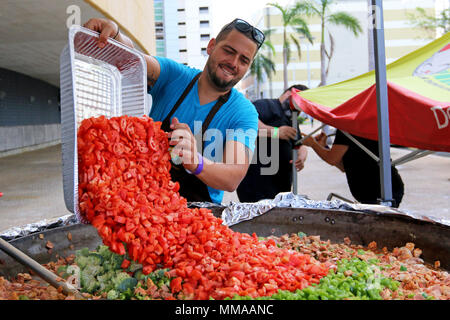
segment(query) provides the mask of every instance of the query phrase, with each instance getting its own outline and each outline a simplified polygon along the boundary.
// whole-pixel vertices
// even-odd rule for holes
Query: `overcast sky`
[[[296,2],[293,0],[227,0],[223,1],[219,0],[213,0],[214,11],[213,12],[212,24],[214,29],[213,31],[216,35],[220,31],[221,27],[235,18],[241,18],[253,24],[256,21],[252,21],[252,16],[257,12],[265,7],[267,3],[277,3],[283,6]]]

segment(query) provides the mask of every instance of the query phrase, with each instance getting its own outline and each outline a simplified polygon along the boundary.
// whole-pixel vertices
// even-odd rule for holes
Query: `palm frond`
[[[318,14],[319,12],[315,4],[311,1],[307,1],[303,0],[305,1],[298,1],[295,5],[294,7],[298,15],[300,15],[308,17],[308,18]]]
[[[321,4],[321,15],[324,16],[325,16],[328,10],[329,10],[329,6],[332,2],[332,0],[320,0]]]
[[[259,54],[257,54],[250,68],[250,74],[254,76],[257,80],[258,81],[262,81],[263,76],[262,75],[262,67],[261,58]]]
[[[286,61],[288,65],[291,59],[291,53],[290,42],[287,38],[286,41],[284,45],[284,47],[286,50]]]
[[[285,21],[287,17],[287,13],[285,8],[279,4],[277,3],[267,3],[267,6],[271,6],[276,8],[281,11],[283,21]]]
[[[332,14],[327,17],[327,22],[331,23],[331,24],[343,26],[352,32],[356,36],[358,36],[361,32],[362,34],[362,28],[357,18],[345,12],[337,12]]]
[[[306,22],[306,21],[299,17],[297,17],[297,18],[293,20],[293,25],[295,30],[298,34],[302,35],[306,38],[307,38],[310,43],[313,44],[313,38],[310,31],[307,23]]]
[[[296,46],[298,55],[299,61],[301,61],[301,47],[299,42],[298,39],[291,34],[291,38],[295,45]]]
[[[266,38],[270,37],[276,30],[275,28],[269,28],[271,29],[267,29],[263,31],[264,34]]]
[[[450,9],[446,9],[440,12],[440,16],[436,17],[427,14],[426,10],[420,7],[415,9],[415,13],[411,13],[407,12],[406,15],[408,19],[408,23],[415,28],[421,29],[428,33],[432,37],[436,31],[437,28],[442,28],[445,34],[450,30]]]
[[[266,57],[263,53],[259,52],[255,57],[255,58],[250,68],[250,74],[256,77],[257,81],[261,82],[263,79],[264,72],[269,78],[273,73],[277,72],[275,70],[275,64],[270,58]]]
[[[268,58],[264,56],[261,56],[263,64],[262,65],[263,68],[268,77],[272,76],[271,75],[276,73],[275,63],[271,60]]]
[[[271,41],[265,40],[262,46],[261,47],[263,51],[270,51],[274,56],[276,53],[275,48]]]

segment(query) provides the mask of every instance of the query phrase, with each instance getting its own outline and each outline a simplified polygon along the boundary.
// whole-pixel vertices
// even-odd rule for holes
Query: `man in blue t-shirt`
[[[179,158],[181,164],[172,166],[171,175],[173,180],[180,182],[180,194],[190,201],[206,201],[221,203],[224,191],[234,191],[246,174],[254,150],[258,127],[258,115],[252,103],[233,88],[247,72],[257,52],[264,40],[263,33],[243,20],[237,18],[222,28],[217,37],[210,40],[207,49],[209,57],[203,71],[197,70],[168,59],[146,55],[149,92],[154,100],[150,116],[156,121],[162,121],[162,129],[169,132],[170,144],[173,148],[172,157]],[[128,46],[133,47],[132,41],[121,33],[114,22],[104,19],[91,19],[84,26],[100,33],[99,46],[104,47],[109,36]]]

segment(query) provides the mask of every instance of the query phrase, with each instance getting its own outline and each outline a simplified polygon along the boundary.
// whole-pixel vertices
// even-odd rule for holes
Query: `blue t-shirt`
[[[228,101],[221,107],[212,120],[204,136],[204,143],[203,156],[216,162],[222,162],[223,151],[226,141],[231,140],[237,141],[242,143],[253,152],[255,148],[255,143],[258,127],[258,114],[252,103],[236,90],[232,89]],[[149,92],[152,96],[153,102],[150,117],[157,121],[163,121],[167,116],[187,86],[200,70],[189,67],[166,58],[156,57],[162,70],[156,82]],[[204,105],[199,105],[198,80],[172,117],[177,117],[180,122],[188,124],[194,135],[201,131],[204,120],[217,101],[214,101]],[[207,186],[212,202],[221,203],[224,192]]]

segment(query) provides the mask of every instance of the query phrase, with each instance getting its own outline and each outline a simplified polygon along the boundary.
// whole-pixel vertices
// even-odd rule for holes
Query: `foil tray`
[[[74,214],[80,222],[87,223],[80,215],[78,204],[78,168],[77,145],[77,130],[83,119],[104,115],[108,118],[126,115],[138,117],[149,114],[151,108],[148,104],[147,83],[147,68],[145,60],[141,53],[112,39],[108,39],[107,45],[103,48],[98,47],[98,33],[82,27],[74,25],[68,31],[68,43],[63,50],[60,56],[61,119],[62,161],[64,199],[67,209]]]

